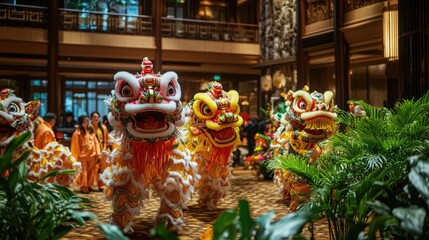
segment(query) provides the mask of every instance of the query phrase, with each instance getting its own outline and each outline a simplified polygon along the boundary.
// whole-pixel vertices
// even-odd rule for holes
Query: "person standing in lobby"
[[[95,135],[99,143],[101,155],[101,157],[95,168],[95,180],[100,191],[104,190],[106,187],[103,181],[101,180],[100,179],[100,175],[105,169],[111,165],[107,162],[108,152],[109,154],[108,145],[109,133],[107,128],[102,124],[100,120],[100,116],[99,112],[95,111],[95,112],[91,113],[91,125],[94,130]]]
[[[81,163],[82,167],[81,173],[76,182],[80,187],[81,193],[87,194],[91,191],[95,181],[95,169],[96,165],[100,158],[101,154],[100,149],[100,145],[94,132],[94,130],[91,126],[88,116],[83,115],[78,118],[78,127],[73,134],[71,142],[71,151],[73,156]]]
[[[66,128],[74,128],[77,123],[76,122],[74,118],[74,114],[71,112],[66,112],[64,120],[61,126],[61,127]]]
[[[43,121],[37,128],[35,135],[34,145],[39,149],[43,149],[46,145],[52,142],[56,141],[55,134],[53,130],[54,125],[55,127],[56,119],[56,115],[53,113],[45,113],[47,114],[43,117]]]

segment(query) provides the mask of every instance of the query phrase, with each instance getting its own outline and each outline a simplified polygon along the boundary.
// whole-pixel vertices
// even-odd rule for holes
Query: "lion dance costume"
[[[24,152],[29,150],[30,154],[28,158],[25,162],[28,172],[27,178],[34,181],[53,170],[61,170],[72,169],[76,170],[76,174],[60,174],[53,177],[46,178],[43,182],[54,182],[68,187],[73,181],[75,177],[80,171],[80,163],[76,162],[69,149],[65,147],[57,142],[51,142],[42,149],[38,149],[29,142],[27,142],[14,152],[14,158],[18,159]],[[0,154],[2,155],[4,150],[10,143],[12,139],[27,131],[32,131],[31,121],[28,115],[41,105],[39,101],[31,101],[26,103],[20,98],[15,95],[13,89],[3,89],[0,93]]]
[[[239,96],[237,92],[233,90],[227,92],[222,89],[222,85],[217,82],[210,82],[206,92],[197,93],[188,105],[185,111],[187,118],[185,128],[186,144],[187,148],[191,150],[194,161],[198,163],[199,174],[201,175],[201,180],[196,184],[199,191],[199,204],[210,209],[216,208],[218,204],[226,195],[226,191],[229,185],[228,178],[230,172],[230,168],[228,164],[233,150],[240,143],[239,128],[243,122],[243,118],[239,116],[240,110],[238,102]]]
[[[105,194],[107,199],[112,201],[113,212],[111,218],[112,223],[116,224],[125,232],[133,232],[133,217],[139,213],[144,199],[148,198],[150,189],[160,198],[160,207],[155,223],[166,221],[169,227],[176,230],[181,230],[183,221],[183,210],[193,191],[194,182],[198,180],[197,164],[191,162],[190,152],[186,150],[178,137],[178,131],[175,127],[184,124],[184,116],[182,115],[181,92],[177,74],[173,72],[168,72],[162,75],[153,73],[151,61],[145,58],[142,64],[143,72],[135,75],[125,72],[117,72],[114,77],[116,84],[111,97],[106,101],[110,106],[109,121],[115,130],[115,136],[121,139],[121,145],[112,151],[110,159],[114,164],[103,172],[101,178],[106,184]]]
[[[337,126],[333,92],[329,91],[322,93],[315,91],[311,93],[306,85],[304,89],[295,92],[291,91],[287,93],[285,97],[287,108],[281,120],[282,124],[286,124],[284,128],[280,128],[271,144],[271,148],[274,156],[278,156],[292,154],[308,158],[313,165],[322,153],[319,143],[329,138],[335,133]],[[311,191],[310,187],[304,180],[293,174],[285,170],[276,169],[274,179],[283,195],[284,199],[290,202],[290,209],[294,211],[298,208],[299,204],[307,200]]]

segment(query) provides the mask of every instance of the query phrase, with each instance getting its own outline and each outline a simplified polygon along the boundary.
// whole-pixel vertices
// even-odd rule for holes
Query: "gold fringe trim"
[[[335,121],[324,118],[319,118],[317,119],[306,121],[306,129],[317,130],[324,130],[331,133],[335,132],[337,128],[337,124]]]

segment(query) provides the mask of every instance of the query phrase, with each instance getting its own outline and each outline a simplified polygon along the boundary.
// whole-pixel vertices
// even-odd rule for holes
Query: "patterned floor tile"
[[[233,172],[229,194],[221,204],[218,209],[209,211],[200,208],[197,203],[198,198],[198,194],[194,195],[192,201],[188,204],[188,208],[185,212],[185,227],[178,237],[182,240],[198,239],[201,233],[205,231],[207,225],[212,224],[224,210],[236,207],[240,199],[245,199],[249,201],[252,217],[255,218],[271,210],[275,210],[277,219],[289,213],[288,208],[281,199],[276,187],[272,181],[265,181],[256,177],[250,171],[235,168]],[[98,221],[88,222],[85,226],[77,228],[67,234],[63,239],[90,239],[95,240],[100,239],[104,239],[101,230],[96,226],[101,223],[107,223],[111,209],[111,202],[106,200],[101,192],[93,192],[85,196],[94,202],[91,211],[98,216]],[[159,205],[159,200],[155,198],[144,201],[144,208],[141,209],[140,215],[135,218],[134,233],[127,236],[131,239],[151,239],[149,231],[152,227]],[[316,239],[328,239],[328,230],[326,220],[320,220],[315,227]],[[309,232],[305,229],[304,232]]]

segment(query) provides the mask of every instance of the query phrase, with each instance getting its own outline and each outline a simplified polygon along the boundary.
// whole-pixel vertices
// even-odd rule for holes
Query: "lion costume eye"
[[[115,89],[113,93],[118,101],[123,102],[128,102],[134,100],[139,96],[140,90],[140,84],[139,79],[137,79],[134,75],[127,72],[122,71],[117,73],[114,76],[114,77],[115,82],[116,80]]]
[[[7,108],[7,110],[9,113],[13,113],[20,112],[20,109],[19,104],[15,103],[11,103]]]
[[[174,96],[176,94],[176,90],[173,82],[170,82],[167,88],[167,96]]]
[[[203,103],[200,106],[201,113],[202,113],[207,116],[209,116],[213,113],[212,112],[210,108],[207,104]]]
[[[124,83],[121,87],[121,88],[120,92],[122,97],[132,97],[133,93],[131,86],[128,83]]]
[[[300,98],[297,102],[297,105],[299,109],[304,110],[307,108],[307,104],[305,99],[304,98]]]

